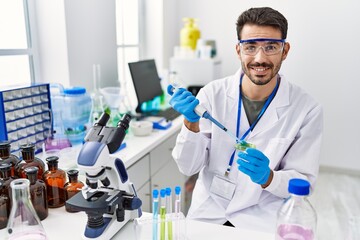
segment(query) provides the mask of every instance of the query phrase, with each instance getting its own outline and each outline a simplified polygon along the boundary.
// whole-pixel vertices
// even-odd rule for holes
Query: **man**
[[[273,232],[276,224],[276,213],[284,199],[289,195],[287,189],[289,180],[293,178],[307,179],[313,187],[318,174],[319,160],[323,123],[322,107],[304,91],[288,81],[278,73],[282,63],[286,58],[291,45],[286,41],[287,33],[287,19],[276,10],[266,8],[251,8],[240,15],[237,21],[237,35],[239,41],[235,48],[241,63],[241,68],[232,76],[213,81],[201,89],[196,98],[184,89],[176,90],[170,101],[171,106],[185,116],[184,123],[172,154],[181,172],[187,175],[192,175],[199,172],[199,177],[196,183],[188,216],[193,219],[232,226]],[[255,148],[249,148],[244,152],[234,151],[235,140],[207,119],[200,117],[193,111],[198,104],[205,108],[210,115],[225,126],[240,139],[255,145]]]

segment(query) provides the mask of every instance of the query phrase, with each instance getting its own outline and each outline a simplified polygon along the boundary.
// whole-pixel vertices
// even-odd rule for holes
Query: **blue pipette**
[[[238,143],[242,141],[238,138],[224,126],[210,115],[205,108],[200,105],[197,105],[194,110],[195,113],[199,116],[209,120],[225,132]],[[172,95],[179,87],[175,85],[169,85],[167,90],[170,95]]]

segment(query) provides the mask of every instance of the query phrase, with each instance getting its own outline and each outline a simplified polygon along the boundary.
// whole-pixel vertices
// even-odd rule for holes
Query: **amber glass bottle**
[[[11,165],[8,163],[1,163],[0,166],[0,229],[5,228],[7,225],[9,214],[10,214],[11,206],[10,194],[11,194],[10,188],[10,184],[13,179],[11,176]]]
[[[31,200],[35,210],[40,220],[44,220],[48,215],[48,210],[47,197],[46,186],[43,180],[37,179],[38,168],[36,167],[29,167],[25,169],[25,171],[26,175],[30,182],[30,190]]]
[[[42,180],[42,176],[45,170],[45,166],[44,162],[40,159],[35,157],[35,148],[34,144],[25,144],[20,146],[21,151],[23,160],[17,164],[16,168],[17,176],[21,178],[26,178],[25,168],[30,167],[38,167],[38,171],[37,178]]]
[[[15,177],[16,173],[15,171],[15,167],[20,161],[20,160],[16,155],[12,154],[11,153],[11,145],[9,141],[0,141],[0,164],[3,163],[7,163],[11,164],[11,176],[14,177]]]
[[[69,180],[65,185],[64,190],[65,188],[65,200],[67,200],[69,199],[80,191],[84,185],[84,183],[78,180],[78,170],[68,170],[67,173]],[[66,205],[66,211],[71,212],[78,212],[71,209]]]
[[[52,156],[47,158],[46,159],[48,167],[48,170],[44,172],[43,177],[43,179],[46,185],[47,189],[47,195],[48,207],[51,208],[55,208],[63,206],[65,203],[65,199],[64,186],[66,182],[66,172],[58,168],[58,159],[60,159],[56,156]]]

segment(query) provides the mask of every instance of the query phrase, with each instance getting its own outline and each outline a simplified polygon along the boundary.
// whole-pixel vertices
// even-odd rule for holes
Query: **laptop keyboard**
[[[177,112],[177,111],[170,107],[171,108],[168,108],[164,110],[162,110],[156,113],[156,116],[160,116],[166,118],[168,120],[173,120],[179,116],[181,115],[181,114]]]

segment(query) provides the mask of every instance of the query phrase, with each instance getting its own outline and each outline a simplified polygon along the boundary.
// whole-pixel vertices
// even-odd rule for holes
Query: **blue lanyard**
[[[263,115],[270,104],[274,98],[276,94],[277,90],[279,86],[279,79],[277,79],[277,82],[275,87],[262,108],[257,118],[251,125],[248,130],[244,133],[240,140],[244,140],[247,136],[254,128],[260,119]],[[244,75],[243,73],[240,78],[239,93],[238,107],[237,122],[237,126],[236,137],[239,137],[240,128],[241,112],[241,104],[242,100],[241,89],[242,80]],[[236,150],[234,150],[229,161],[229,164],[225,173],[225,175],[228,175],[230,171],[231,167],[233,163],[234,157]]]

